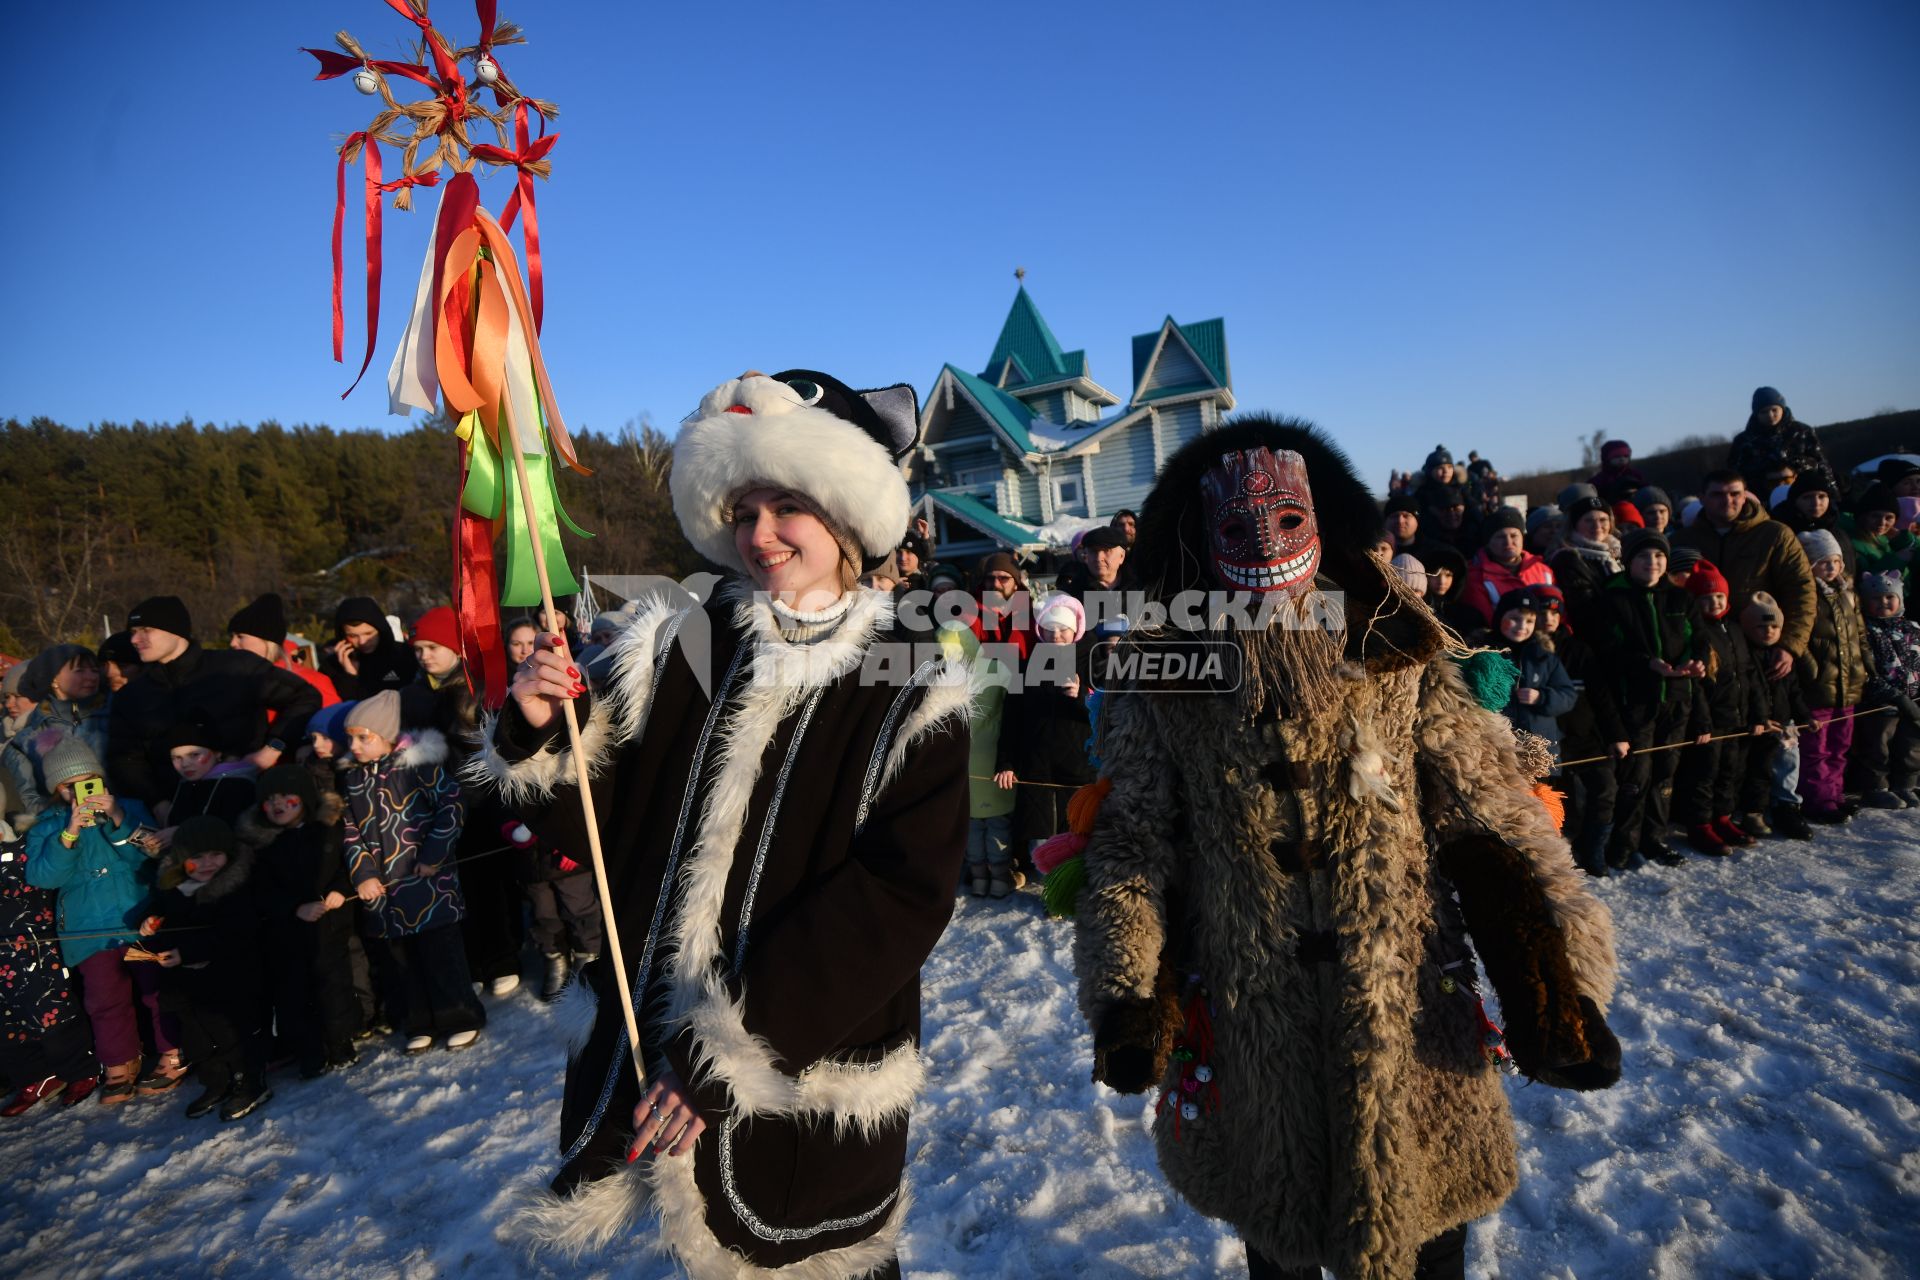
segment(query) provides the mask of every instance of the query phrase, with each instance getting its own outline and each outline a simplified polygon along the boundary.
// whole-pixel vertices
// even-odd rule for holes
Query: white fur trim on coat
[[[432,728],[405,729],[396,747],[394,762],[403,767],[429,767],[445,764],[449,754],[448,742],[440,731]]]
[[[578,1056],[590,1037],[598,1015],[598,998],[583,976],[577,970],[549,1007],[557,1036],[565,1048],[569,1061]]]
[[[879,1229],[862,1240],[777,1267],[759,1267],[718,1242],[706,1224],[706,1202],[696,1183],[692,1157],[656,1157],[630,1165],[565,1197],[537,1189],[501,1228],[499,1236],[523,1241],[536,1251],[550,1250],[574,1261],[618,1243],[622,1250],[658,1254],[670,1249],[691,1280],[862,1280],[894,1258],[912,1198],[906,1177]],[[657,1232],[637,1230],[649,1213],[659,1223]]]
[[[727,989],[721,944],[722,906],[765,748],[782,722],[808,695],[857,669],[875,638],[891,629],[892,599],[883,592],[860,591],[833,635],[804,644],[790,644],[781,636],[769,606],[735,583],[722,598],[738,600],[736,619],[752,648],[751,674],[737,707],[716,737],[719,765],[686,863],[680,874],[681,908],[666,941],[670,1023],[692,1027],[698,1070],[725,1085],[736,1107],[749,1114],[815,1115],[832,1120],[838,1133],[853,1129],[870,1134],[908,1109],[924,1083],[925,1067],[915,1046],[905,1043],[874,1064],[814,1063],[795,1076],[781,1070],[769,1045],[746,1029],[743,1009]]]
[[[762,375],[726,382],[703,398],[698,417],[682,426],[674,451],[669,481],[676,517],[692,545],[707,559],[741,573],[747,568],[736,551],[728,504],[740,492],[763,485],[786,489],[806,498],[856,539],[867,556],[882,557],[897,546],[907,528],[912,503],[901,471],[888,449],[857,426],[824,409],[805,406],[791,389]]]
[[[679,626],[674,620],[690,612],[667,600],[657,599],[642,603],[632,623],[610,645],[612,669],[603,691],[596,695],[589,720],[580,730],[590,775],[600,772],[618,746],[638,736],[649,712],[656,673]],[[461,770],[468,781],[494,787],[508,807],[546,799],[560,786],[577,781],[571,750],[563,742],[523,760],[508,761],[499,752],[494,739],[497,715],[484,715],[480,728],[481,747]]]

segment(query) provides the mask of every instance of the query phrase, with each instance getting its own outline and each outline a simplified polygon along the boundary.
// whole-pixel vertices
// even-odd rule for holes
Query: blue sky
[[[1013,295],[1015,265],[1066,348],[1086,347],[1096,380],[1125,395],[1129,337],[1160,322],[1225,316],[1239,405],[1311,416],[1341,436],[1376,485],[1437,443],[1478,448],[1508,471],[1566,461],[1597,427],[1650,447],[1690,433],[1737,430],[1755,384],[1777,384],[1803,419],[1825,423],[1920,401],[1920,6],[1887,4],[972,4],[659,5],[501,0],[533,42],[502,54],[522,88],[560,103],[554,179],[539,191],[548,274],[546,352],[569,424],[610,431],[646,412],[669,430],[709,386],[748,367],[817,366],[861,386],[909,379],[925,393],[944,361],[981,368]],[[386,426],[384,372],[428,234],[428,217],[387,212],[387,298],[376,368],[350,400],[329,355],[328,252],[335,140],[373,114],[344,80],[316,84],[302,46],[349,28],[378,56],[400,57],[409,28],[378,0],[252,4],[115,3],[28,6],[12,17],[10,175],[0,223],[13,256],[0,332],[0,414],[84,423],[138,419]],[[348,351],[358,353],[356,223],[349,213]],[[468,39],[471,8],[437,0],[435,17]],[[504,173],[482,182],[496,213],[511,189]]]

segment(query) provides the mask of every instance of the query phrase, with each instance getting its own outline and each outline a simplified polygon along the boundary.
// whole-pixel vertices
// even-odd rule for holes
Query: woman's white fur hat
[[[785,489],[818,509],[829,523],[856,540],[868,570],[893,551],[906,531],[912,504],[898,460],[919,441],[917,393],[907,384],[860,392],[820,372],[796,369],[773,375],[749,373],[716,386],[683,424],[674,448],[670,485],[677,521],[696,550],[719,565],[745,572],[747,568],[735,550],[731,505],[740,494],[761,486]]]

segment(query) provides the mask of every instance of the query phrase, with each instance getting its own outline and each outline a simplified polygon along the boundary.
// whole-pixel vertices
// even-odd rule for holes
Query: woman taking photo
[[[480,767],[548,839],[584,863],[588,858],[560,705],[571,698],[582,714],[614,916],[633,988],[647,1088],[638,1086],[614,977],[603,960],[583,971],[598,1009],[568,1069],[561,1121],[562,1166],[548,1196],[522,1219],[537,1242],[573,1253],[605,1247],[666,1247],[693,1277],[752,1275],[805,1260],[805,1276],[897,1276],[896,1245],[908,1198],[904,1187],[907,1115],[925,1073],[918,1052],[920,967],[948,922],[968,825],[968,692],[964,668],[900,645],[889,595],[856,587],[857,577],[897,546],[911,510],[897,460],[918,436],[912,388],[857,392],[818,372],[798,371],[732,379],[706,396],[675,444],[671,484],[677,518],[695,548],[735,576],[699,608],[645,604],[615,643],[608,687],[592,696],[576,662],[548,636],[517,675]]]

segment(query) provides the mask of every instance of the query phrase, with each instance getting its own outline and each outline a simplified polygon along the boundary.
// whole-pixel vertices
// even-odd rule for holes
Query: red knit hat
[[[1612,505],[1616,523],[1621,527],[1647,528],[1644,516],[1632,502],[1623,500]]]
[[[409,643],[424,641],[435,643],[458,653],[461,648],[457,623],[454,611],[448,606],[438,606],[428,611],[417,620],[409,637]]]
[[[1686,584],[1686,588],[1692,596],[1699,597],[1717,593],[1730,596],[1730,589],[1728,581],[1719,569],[1709,561],[1703,559],[1697,563]]]

